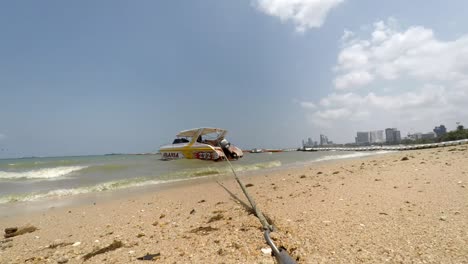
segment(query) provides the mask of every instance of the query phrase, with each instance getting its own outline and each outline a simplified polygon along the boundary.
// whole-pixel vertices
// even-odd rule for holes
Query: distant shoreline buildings
[[[435,126],[432,132],[424,133],[417,132],[412,134],[408,133],[408,136],[404,138],[401,137],[401,132],[396,128],[387,128],[384,130],[364,131],[360,131],[356,132],[355,141],[354,143],[348,143],[342,145],[370,145],[377,144],[381,145],[385,144],[390,145],[402,144],[403,143],[407,144],[412,141],[433,141],[447,134],[447,128],[443,125]],[[310,147],[337,145],[330,141],[326,135],[320,134],[319,142],[312,140],[309,136],[308,141],[302,140],[302,144],[303,148]]]
[[[444,125],[440,125],[440,126],[437,127],[437,125],[433,130],[433,132],[437,135],[435,136],[440,137],[446,134],[447,132],[447,130],[445,126]]]
[[[362,145],[380,143],[384,143],[384,135],[383,130],[376,130],[378,131],[361,132],[357,132],[357,134],[355,138],[355,143],[358,145]]]
[[[401,141],[401,135],[400,131],[395,128],[387,128],[386,130],[385,128],[386,142],[388,144],[399,144]]]
[[[319,143],[316,141],[314,141],[309,137],[307,141],[302,140],[302,145],[304,148],[308,147],[312,147],[323,146],[332,145],[334,144],[333,141],[329,141],[328,137],[322,134],[320,134],[320,143]]]

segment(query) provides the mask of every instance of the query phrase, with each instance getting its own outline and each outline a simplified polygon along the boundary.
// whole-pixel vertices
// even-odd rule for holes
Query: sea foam
[[[327,161],[331,160],[344,159],[357,158],[362,157],[375,155],[382,154],[391,153],[391,151],[379,151],[375,152],[357,152],[348,154],[338,155],[334,155],[324,156],[319,158],[313,161]]]
[[[95,185],[75,188],[67,189],[58,189],[40,193],[38,192],[34,193],[20,194],[9,195],[0,197],[0,204],[18,202],[27,202],[40,200],[44,199],[83,194],[117,190],[132,187],[138,187],[159,184],[165,182],[160,180],[151,180],[144,178],[132,178],[134,179],[129,179],[113,181],[103,183]],[[174,181],[179,181],[184,179],[179,179],[177,180],[171,180]]]
[[[0,179],[50,179],[55,178],[62,177],[71,173],[87,168],[87,166],[61,166],[63,167],[45,168],[32,170],[28,171],[18,172],[0,171]]]

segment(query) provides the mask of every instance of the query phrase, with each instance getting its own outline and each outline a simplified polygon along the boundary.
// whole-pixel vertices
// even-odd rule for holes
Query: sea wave
[[[231,173],[231,169],[226,162],[224,166],[218,166],[199,168],[182,170],[167,174],[168,175],[160,175],[160,177],[164,179],[185,178],[191,178],[205,176],[210,176],[221,175]],[[279,161],[271,161],[269,162],[263,162],[251,164],[243,164],[241,165],[237,164],[233,164],[233,167],[236,172],[252,171],[255,170],[266,169],[281,166],[283,164]]]
[[[35,192],[0,196],[0,204],[19,202],[27,202],[40,200],[44,199],[83,194],[104,192],[136,187],[140,187],[165,183],[175,182],[188,180],[196,178],[202,178],[211,177],[219,175],[231,173],[230,167],[226,163],[226,166],[216,166],[201,168],[188,169],[174,172],[164,175],[158,175],[156,180],[154,175],[104,182],[89,186],[70,188],[57,189],[44,192]],[[117,165],[108,165],[104,166],[97,166],[85,167],[87,166],[60,167],[49,169],[42,169],[24,172],[4,172],[0,171],[0,179],[47,179],[61,177],[76,171],[81,170],[85,173],[96,170],[103,171],[108,171],[119,170],[126,167]],[[270,161],[251,164],[235,164],[234,168],[236,172],[240,172],[265,169],[269,168],[278,167],[283,164],[279,161]]]
[[[21,169],[21,170],[32,169],[42,167],[42,168],[47,167],[51,168],[56,167],[70,166],[77,165],[76,162],[77,161],[64,159],[58,160],[24,160],[20,159],[13,163],[4,164],[3,166],[8,167],[6,168]]]
[[[338,155],[334,155],[324,156],[319,158],[313,161],[325,161],[341,159],[346,159],[363,157],[368,156],[377,155],[382,154],[391,153],[391,151],[379,151],[375,152],[357,152],[348,154]]]
[[[48,198],[60,197],[67,196],[90,193],[117,190],[132,187],[137,187],[158,184],[162,183],[165,181],[157,180],[150,180],[146,178],[135,178],[133,179],[129,179],[113,181],[103,183],[91,186],[82,187],[67,189],[58,189],[40,193],[36,192],[35,193],[19,194],[9,195],[0,197],[0,204],[18,202],[24,202],[35,201]]]
[[[62,177],[71,173],[87,168],[87,166],[64,166],[60,167],[50,168],[45,168],[27,171],[19,172],[4,171],[0,171],[0,179],[51,179],[55,178]]]
[[[234,167],[236,171],[248,171],[255,170],[266,169],[270,168],[279,167],[282,165],[281,161],[272,161],[268,162],[256,163],[248,165],[243,165],[238,167],[236,166]]]

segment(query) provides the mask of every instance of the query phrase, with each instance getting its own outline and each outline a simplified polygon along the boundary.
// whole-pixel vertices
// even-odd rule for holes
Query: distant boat
[[[262,153],[265,151],[263,149],[255,148],[251,150],[250,149],[250,153]]]
[[[303,148],[298,148],[297,151],[306,151],[313,152],[317,151],[316,149],[309,147],[301,147]]]
[[[243,157],[243,153],[242,150],[232,145],[225,137],[227,130],[216,128],[197,128],[179,132],[174,140],[172,144],[162,146],[159,150],[163,159],[181,159],[179,158],[209,160],[218,161],[227,158],[230,160],[236,160]]]
[[[283,150],[281,149],[265,149],[264,152],[273,152],[271,153],[278,152],[283,152]]]

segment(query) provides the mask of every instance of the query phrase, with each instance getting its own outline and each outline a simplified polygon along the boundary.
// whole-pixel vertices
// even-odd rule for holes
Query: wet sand
[[[284,246],[299,263],[468,263],[468,146],[461,146],[402,152],[356,160],[349,160],[307,165],[297,168],[259,173],[241,177],[244,184],[253,184],[248,189],[264,213],[271,218],[278,231],[272,235],[278,246]],[[244,204],[246,200],[234,179],[223,178],[219,182],[203,182],[192,185],[183,185],[151,193],[76,206],[69,206],[0,220],[0,229],[15,226],[34,225],[39,230],[0,241],[0,263],[82,263],[87,253],[101,253],[90,257],[85,263],[146,263],[136,259],[147,254],[158,254],[157,263],[275,263],[271,256],[262,252],[267,246],[263,238],[260,222]],[[110,245],[107,252],[95,251]]]

